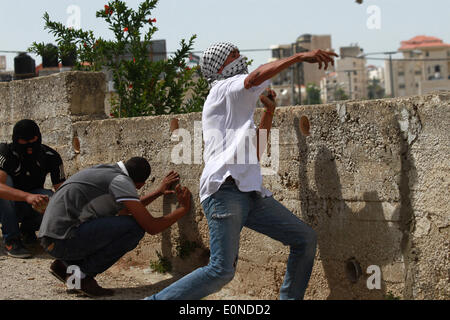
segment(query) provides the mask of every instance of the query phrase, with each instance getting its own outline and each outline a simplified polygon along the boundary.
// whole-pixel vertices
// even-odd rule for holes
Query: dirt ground
[[[93,300],[81,294],[69,293],[65,285],[50,274],[49,267],[53,260],[39,245],[28,247],[35,257],[28,259],[18,259],[7,256],[2,245],[0,251],[0,300]],[[182,276],[181,275],[161,274],[155,272],[146,266],[121,260],[104,273],[95,278],[102,287],[115,289],[115,296],[95,299],[101,300],[140,300],[157,292],[166,287]],[[230,299],[235,300],[251,300],[255,297],[237,296],[225,288],[218,293],[208,296],[206,300]]]

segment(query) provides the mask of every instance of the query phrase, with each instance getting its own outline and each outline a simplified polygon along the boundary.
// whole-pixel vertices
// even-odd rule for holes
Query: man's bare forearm
[[[276,94],[273,90],[269,89],[259,97],[264,106],[264,111],[262,115],[259,127],[257,131],[257,151],[258,161],[260,158],[266,148],[269,135],[272,125],[273,118],[276,107],[275,98]]]
[[[151,203],[163,194],[160,190],[158,190],[153,192],[152,192],[140,198],[141,203],[145,206],[149,205]]]
[[[269,109],[265,109],[262,116],[260,123],[259,129],[262,130],[260,129],[266,130],[268,136],[271,129],[272,125],[274,109],[270,110]]]
[[[259,128],[257,130],[257,151],[258,161],[260,161],[260,158],[267,146],[268,137],[272,126],[273,115],[274,109],[272,112],[268,110],[267,111],[265,110],[263,114],[261,119]],[[261,138],[262,135],[266,135],[264,139]]]
[[[254,71],[245,79],[244,86],[246,89],[250,89],[252,87],[257,86],[284,70],[288,68],[292,65],[299,62],[318,63],[319,70],[324,66],[325,71],[328,67],[328,63],[334,65],[334,57],[338,57],[338,55],[331,51],[327,51],[319,49],[311,51],[305,52],[295,54],[289,57],[271,62],[263,65],[258,68]]]
[[[21,190],[10,187],[6,184],[0,183],[0,198],[6,200],[22,202],[26,202],[26,198],[30,194]]]
[[[171,226],[173,224],[189,212],[190,208],[190,204],[183,205],[175,210],[169,214],[162,217],[154,218],[148,211],[140,202],[134,201],[124,201],[125,208],[127,211],[124,210],[120,213],[121,215],[129,213],[133,216],[142,228],[148,233],[154,235],[159,233]]]
[[[246,89],[248,89],[254,86],[257,86],[269,79],[270,79],[282,71],[288,68],[294,64],[302,61],[300,53],[290,57],[278,60],[262,65],[252,72],[248,76],[245,80],[244,85]]]
[[[156,223],[154,223],[151,229],[152,233],[150,234],[157,234],[167,229],[184,216],[190,211],[190,207],[179,207],[168,215],[156,218],[154,218]]]

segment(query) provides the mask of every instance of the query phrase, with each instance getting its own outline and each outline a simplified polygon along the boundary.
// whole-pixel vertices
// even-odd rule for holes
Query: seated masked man
[[[65,174],[62,160],[59,154],[51,148],[43,144],[40,130],[37,124],[32,120],[25,119],[16,123],[13,129],[12,143],[0,143],[0,220],[2,227],[3,241],[7,255],[18,258],[28,258],[32,256],[30,251],[23,245],[37,243],[36,232],[39,228],[42,220],[43,209],[49,201],[49,197],[53,194],[52,190],[44,189],[45,177],[50,173],[52,183],[55,190],[65,181]]]

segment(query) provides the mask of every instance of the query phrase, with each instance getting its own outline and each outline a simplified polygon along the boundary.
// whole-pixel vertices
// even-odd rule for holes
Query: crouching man
[[[171,185],[179,181],[178,173],[172,171],[163,180],[156,191],[139,198],[136,190],[142,188],[151,172],[151,167],[145,158],[135,157],[123,163],[95,166],[81,171],[72,176],[62,185],[51,199],[45,212],[38,237],[46,251],[57,259],[50,265],[50,272],[64,283],[68,278],[67,270],[69,266],[77,266],[80,271],[79,285],[75,290],[92,297],[114,295],[113,290],[103,288],[96,282],[95,277],[109,268],[125,254],[135,248],[146,232],[153,235],[157,234],[168,228],[190,210],[191,195],[188,189],[177,184],[175,191],[170,190]],[[179,207],[171,213],[163,217],[155,218],[147,211],[146,206],[158,197],[169,193],[175,193],[179,202]]]
[[[33,254],[24,246],[38,243],[35,232],[39,229],[42,218],[43,209],[47,205],[49,197],[53,194],[52,190],[44,189],[46,176],[50,174],[52,184],[55,190],[65,181],[65,176],[63,164],[61,157],[55,150],[42,143],[42,138],[39,126],[33,120],[24,119],[17,122],[13,129],[12,143],[0,143],[0,220],[5,250],[8,256],[19,258],[30,258]]]

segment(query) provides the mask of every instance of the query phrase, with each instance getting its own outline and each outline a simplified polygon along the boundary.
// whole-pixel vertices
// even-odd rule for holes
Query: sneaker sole
[[[57,273],[50,269],[49,270],[50,272],[55,278],[64,283],[66,283],[66,280],[60,277]]]
[[[87,296],[91,298],[96,298],[107,297],[114,296],[115,293],[113,292],[107,294],[99,295],[94,295],[87,292],[82,289],[72,289],[79,293]]]
[[[88,293],[80,289],[73,289],[73,291],[79,294],[85,295],[86,296],[90,298],[96,298],[99,296],[95,296]]]
[[[9,252],[7,252],[7,255],[14,258],[27,259],[31,258],[33,256],[30,254],[13,254]]]

